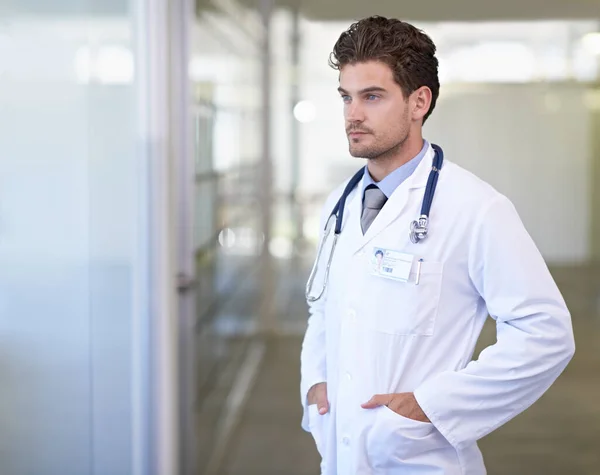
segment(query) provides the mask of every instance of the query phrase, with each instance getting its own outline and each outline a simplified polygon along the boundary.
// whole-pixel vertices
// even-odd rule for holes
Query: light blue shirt
[[[364,200],[364,192],[367,186],[374,183],[385,195],[389,199],[398,186],[411,176],[425,155],[429,147],[429,143],[424,139],[424,144],[419,154],[409,161],[390,173],[382,180],[378,183],[374,181],[368,170],[367,166],[365,166],[365,171],[362,182],[362,196]]]

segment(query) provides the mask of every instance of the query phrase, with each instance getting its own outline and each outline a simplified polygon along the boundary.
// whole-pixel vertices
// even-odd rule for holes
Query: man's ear
[[[412,120],[416,121],[423,120],[425,116],[429,110],[431,106],[432,98],[432,92],[427,86],[423,86],[415,91],[411,94],[411,106]]]

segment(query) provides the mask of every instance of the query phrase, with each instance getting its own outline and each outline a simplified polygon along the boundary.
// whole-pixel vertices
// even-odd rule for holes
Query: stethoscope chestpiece
[[[418,220],[412,221],[410,231],[410,238],[412,242],[416,244],[427,236],[428,228],[428,217],[425,215],[421,215]]]

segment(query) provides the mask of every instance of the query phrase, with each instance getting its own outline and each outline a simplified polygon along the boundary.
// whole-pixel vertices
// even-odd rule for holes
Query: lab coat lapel
[[[402,213],[408,203],[411,193],[418,189],[425,188],[432,165],[435,152],[430,145],[429,148],[422,160],[412,175],[395,190],[373,222],[365,234],[358,242],[358,246],[353,252],[357,252],[370,242],[374,238],[394,222]],[[359,230],[362,236],[362,231],[360,230],[361,200],[358,200],[358,218],[353,217],[353,221],[358,221]],[[408,233],[410,224],[407,220],[406,227],[406,233]],[[416,219],[416,216],[410,219]]]
[[[348,198],[348,202],[346,208],[345,215],[348,215],[344,219],[344,227],[341,233],[345,233],[349,238],[350,247],[353,249],[362,241],[363,237],[360,221],[362,211],[362,207],[361,184],[359,184]]]

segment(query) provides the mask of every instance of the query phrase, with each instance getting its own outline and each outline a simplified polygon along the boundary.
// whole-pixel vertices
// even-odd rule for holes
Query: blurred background
[[[3,0],[0,5],[0,475],[77,475],[316,474],[319,461],[312,437],[300,429],[299,353],[307,316],[303,290],[315,254],[319,210],[327,193],[363,164],[348,155],[336,74],[326,63],[337,36],[355,20],[375,13],[404,19],[427,31],[437,45],[442,87],[439,102],[424,130],[427,139],[443,146],[449,159],[473,171],[511,199],[547,261],[572,311],[577,348],[574,360],[550,391],[533,407],[480,442],[490,475],[600,474],[600,144],[600,0],[405,2],[386,0],[332,2],[328,0]],[[494,342],[494,325],[486,325],[478,350]]]

